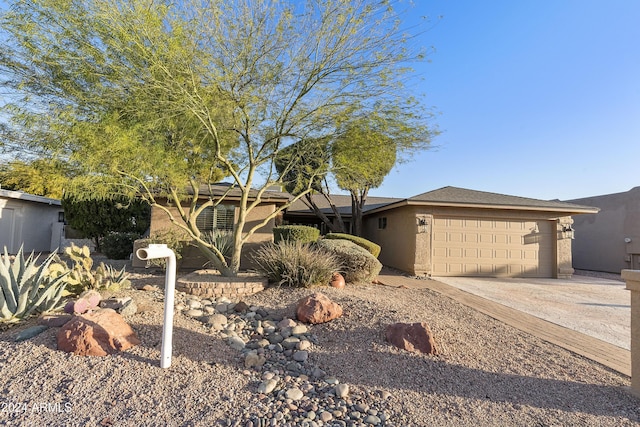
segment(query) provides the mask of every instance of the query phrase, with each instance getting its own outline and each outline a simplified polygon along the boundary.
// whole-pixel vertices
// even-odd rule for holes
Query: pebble
[[[275,388],[277,384],[277,380],[276,380],[272,378],[261,383],[258,387],[258,391],[259,393],[268,394],[272,392]]]
[[[349,386],[346,384],[337,384],[334,389],[336,397],[343,398],[349,395]]]
[[[306,361],[308,358],[309,353],[307,351],[301,350],[303,351],[297,351],[293,354],[293,358],[295,361],[302,362]]]
[[[301,399],[305,395],[304,394],[299,388],[295,387],[295,388],[288,389],[285,393],[286,398],[289,399],[296,401]]]
[[[244,410],[242,419],[226,421],[228,426],[253,426],[364,427],[368,426],[393,427],[400,425],[391,421],[393,414],[387,401],[393,396],[382,389],[375,392],[357,389],[351,390],[348,384],[341,383],[338,378],[329,375],[319,366],[314,365],[309,355],[313,348],[321,349],[322,345],[309,327],[290,318],[273,317],[268,311],[256,306],[247,306],[243,301],[237,304],[225,298],[200,298],[177,292],[175,308],[178,313],[200,320],[213,335],[224,339],[229,346],[238,352],[238,362],[245,367],[243,373],[254,385],[257,396],[257,405]]]

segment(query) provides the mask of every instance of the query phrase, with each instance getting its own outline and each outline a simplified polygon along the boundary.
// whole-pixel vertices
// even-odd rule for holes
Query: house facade
[[[405,199],[373,199],[364,209],[363,236],[383,247],[379,259],[384,265],[402,270],[415,275],[444,276],[530,277],[566,278],[573,274],[572,261],[573,215],[595,214],[598,209],[576,204],[525,198],[451,187],[446,187]],[[299,223],[303,209],[300,205],[286,211],[284,218],[288,223]]]
[[[576,237],[573,243],[574,266],[579,269],[619,273],[623,269],[640,269],[640,187],[634,187],[630,191],[605,195],[594,196],[568,201],[572,203],[586,204],[600,208],[598,214],[581,215],[575,219],[574,226],[576,233]]]
[[[24,252],[46,252],[53,251],[60,245],[64,230],[64,218],[60,200],[28,194],[23,192],[0,189],[0,252],[6,247],[9,254],[15,254],[22,245]]]
[[[203,203],[211,199],[215,200],[224,197],[224,201],[215,207],[207,208],[197,219],[197,226],[201,231],[206,233],[214,230],[233,231],[238,221],[240,197],[241,195],[238,189],[230,189],[229,184],[221,183],[208,188],[203,186],[199,192],[199,198]],[[244,229],[246,231],[251,229],[288,202],[291,196],[287,193],[276,191],[266,191],[262,195],[258,204],[249,212]],[[251,254],[264,243],[273,241],[273,229],[281,219],[277,217],[272,219],[263,227],[253,234],[243,248],[241,263],[241,268],[246,269],[252,267]],[[157,207],[152,207],[149,234],[153,236],[171,230],[181,234],[185,232],[173,223],[164,209]],[[184,249],[181,262],[181,269],[196,269],[208,267],[206,258],[202,255],[197,247],[189,246]],[[157,201],[167,209],[178,223],[186,224],[181,219],[178,208],[168,203],[166,199],[157,198]],[[133,268],[144,268],[147,263],[136,256],[136,249],[141,245],[136,245],[132,264]],[[257,191],[252,191],[250,195],[250,202],[255,201]],[[183,204],[183,209],[187,210],[189,205]]]

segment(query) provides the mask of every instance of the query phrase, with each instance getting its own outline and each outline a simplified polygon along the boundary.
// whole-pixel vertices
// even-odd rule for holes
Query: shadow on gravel
[[[238,353],[232,349],[220,338],[186,328],[174,326],[173,331],[172,355],[173,363],[177,357],[183,357],[198,363],[238,365],[234,360]],[[155,325],[131,323],[131,327],[136,331],[141,342],[139,346],[151,349],[158,357],[150,358],[143,357],[131,352],[124,352],[121,356],[159,366],[163,331],[162,325]]]
[[[321,346],[313,355],[313,361],[343,382],[370,388],[399,389],[431,394],[435,396],[447,395],[488,402],[509,403],[515,407],[525,406],[569,412],[581,412],[601,416],[621,416],[616,409],[620,407],[623,415],[633,421],[640,421],[640,408],[637,401],[625,391],[623,387],[583,383],[570,380],[554,379],[500,372],[491,372],[450,363],[435,356],[420,355],[393,349],[385,342],[381,329],[361,327],[351,330],[338,330],[334,327],[321,325],[316,329]],[[346,345],[348,334],[371,337],[372,341]],[[628,413],[626,408],[636,408],[634,413]],[[361,369],[351,369],[354,365]]]

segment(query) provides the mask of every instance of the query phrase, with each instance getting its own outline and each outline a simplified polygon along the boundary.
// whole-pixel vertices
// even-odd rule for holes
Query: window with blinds
[[[200,231],[211,231],[215,229],[221,230],[232,231],[234,227],[235,217],[235,206],[231,205],[216,205],[218,206],[206,208],[196,219],[196,225]]]

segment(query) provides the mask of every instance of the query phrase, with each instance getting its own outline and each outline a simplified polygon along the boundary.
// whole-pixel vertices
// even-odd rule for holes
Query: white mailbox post
[[[141,248],[136,251],[136,254],[140,260],[162,259],[166,259],[165,291],[164,318],[162,342],[160,366],[163,368],[170,368],[172,355],[172,337],[174,310],[175,289],[176,277],[176,262],[175,253],[164,244],[151,244],[146,248]]]

